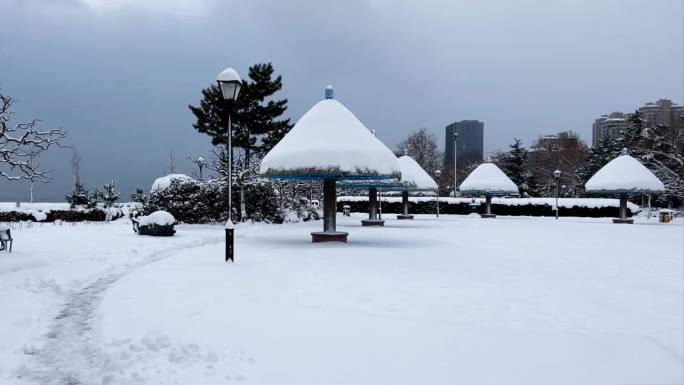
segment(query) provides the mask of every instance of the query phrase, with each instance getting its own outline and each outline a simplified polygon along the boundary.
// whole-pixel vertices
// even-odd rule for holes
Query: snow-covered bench
[[[11,252],[12,248],[13,240],[10,229],[8,227],[0,226],[0,251],[4,250],[8,250],[8,252]]]
[[[136,218],[132,218],[133,228],[134,232],[140,235],[161,236],[173,236],[175,232],[174,226],[176,222],[174,216],[165,211],[159,210],[147,216],[140,216]]]

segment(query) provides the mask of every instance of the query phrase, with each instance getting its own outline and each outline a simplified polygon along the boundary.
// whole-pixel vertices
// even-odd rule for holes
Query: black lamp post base
[[[368,219],[364,220],[361,220],[362,226],[362,227],[373,226],[384,226],[384,220],[374,219]]]
[[[486,218],[496,218],[496,214],[480,214],[481,218],[485,219]]]
[[[311,232],[312,239],[312,243],[325,242],[347,242],[348,232],[328,231],[324,231],[320,232]]]
[[[614,218],[613,221],[614,224],[633,224],[634,220],[635,219],[629,218]]]
[[[414,219],[414,215],[408,214],[399,214],[398,216],[397,214],[397,219],[400,220],[412,220]]]

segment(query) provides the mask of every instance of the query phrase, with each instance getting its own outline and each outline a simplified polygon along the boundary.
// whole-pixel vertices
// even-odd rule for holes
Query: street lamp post
[[[436,170],[435,173],[437,180],[437,204],[436,215],[438,219],[439,217],[439,190],[440,182],[441,170]]]
[[[226,243],[226,248],[225,261],[234,261],[234,225],[231,218],[232,214],[232,133],[231,110],[234,102],[238,97],[242,84],[240,77],[234,69],[230,68],[226,68],[216,78],[224,100],[228,103],[228,116],[227,139],[226,145],[227,147],[228,169],[228,184],[226,201],[228,210],[228,215],[225,227]]]
[[[454,130],[454,135],[453,133],[454,143],[454,180],[453,187],[454,197],[456,197],[457,185],[457,139],[459,134]]]
[[[559,189],[560,185],[559,180],[560,182],[561,171],[557,169],[553,173],[556,183],[556,220],[558,219],[559,215],[559,208],[558,204],[559,196]]]

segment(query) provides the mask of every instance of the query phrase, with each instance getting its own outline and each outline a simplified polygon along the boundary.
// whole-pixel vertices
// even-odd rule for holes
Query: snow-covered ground
[[[388,219],[385,228],[361,228],[358,217],[338,217],[338,229],[350,232],[349,244],[311,244],[309,232],[320,230],[320,222],[279,225],[239,225],[236,230],[236,264],[223,263],[223,226],[181,225],[173,238],[136,237],[125,219],[105,225],[40,225],[14,231],[14,253],[0,253],[0,384],[215,384],[238,383],[271,384],[675,384],[684,382],[684,263],[684,222],[680,219],[667,225],[639,217],[635,225],[613,225],[609,219],[499,217],[490,221],[468,216],[418,216],[413,222]]]

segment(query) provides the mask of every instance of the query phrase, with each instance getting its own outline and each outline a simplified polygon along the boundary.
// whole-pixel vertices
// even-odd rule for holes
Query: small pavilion
[[[423,168],[411,157],[407,154],[406,154],[398,159],[401,170],[401,180],[403,188],[398,190],[402,192],[402,213],[397,216],[398,220],[412,219],[415,217],[411,214],[409,214],[409,193],[419,191],[428,191],[437,190],[437,184]]]
[[[620,200],[619,213],[619,218],[612,219],[614,223],[629,224],[633,224],[633,218],[627,218],[627,203],[629,195],[650,194],[661,193],[665,191],[665,186],[655,175],[636,159],[629,155],[626,149],[623,149],[621,155],[610,161],[588,180],[585,185],[585,190],[589,193],[599,195],[618,195]]]
[[[339,241],[346,242],[348,233],[336,231],[336,184],[338,180],[372,181],[397,179],[400,174],[399,164],[394,154],[381,142],[341,103],[334,99],[333,88],[329,85],[325,91],[325,99],[319,102],[303,115],[291,130],[263,159],[260,168],[260,174],[269,178],[303,180],[321,180],[323,184],[323,207],[324,215],[323,232],[312,232],[312,242]]]
[[[477,196],[485,195],[486,209],[485,213],[481,214],[481,218],[494,218],[497,216],[491,213],[491,200],[492,196],[499,196],[517,194],[519,193],[517,185],[500,169],[493,163],[489,162],[481,164],[470,173],[461,184],[459,188],[464,195]]]

